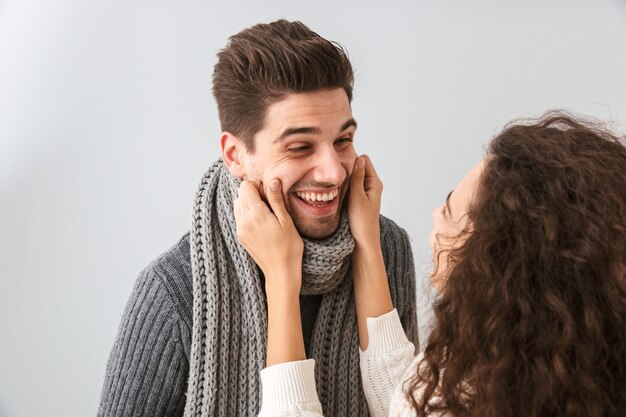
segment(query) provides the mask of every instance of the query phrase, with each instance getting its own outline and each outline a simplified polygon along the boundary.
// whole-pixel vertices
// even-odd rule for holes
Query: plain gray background
[[[353,110],[358,121],[357,150],[370,154],[385,184],[383,213],[400,223],[412,236],[419,279],[428,276],[430,212],[482,156],[485,143],[506,123],[515,118],[538,115],[552,107],[564,108],[601,117],[621,129],[626,119],[626,3],[617,0],[433,1],[231,1],[227,2],[142,0],[0,0],[0,415],[12,417],[57,416],[67,417],[95,415],[106,362],[122,312],[138,271],[190,229],[192,196],[203,171],[218,155],[219,124],[209,86],[216,52],[225,45],[227,37],[250,25],[282,17],[301,20],[326,38],[339,41],[348,49],[357,74]],[[427,283],[419,281],[421,337],[428,333],[429,301]]]

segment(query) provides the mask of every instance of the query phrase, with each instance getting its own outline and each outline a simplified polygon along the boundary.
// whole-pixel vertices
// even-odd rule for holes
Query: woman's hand
[[[301,268],[304,245],[284,205],[280,181],[272,180],[266,194],[271,210],[261,198],[259,190],[252,182],[243,181],[239,190],[239,196],[234,203],[234,208],[238,239],[264,273],[267,299],[268,317],[268,330],[266,366],[306,359],[302,330],[299,297],[302,272]]]
[[[350,228],[356,244],[357,249],[380,247],[380,233],[379,218],[383,185],[376,172],[368,156],[364,155],[357,158],[350,180],[349,213]]]
[[[364,351],[368,346],[368,335],[366,321],[368,317],[378,317],[392,310],[393,308],[381,246],[379,219],[382,189],[382,183],[378,177],[371,162],[367,156],[362,156],[357,159],[351,176],[350,183],[349,215],[351,231],[355,240],[355,249],[352,255],[352,268],[359,332],[360,348]]]
[[[299,295],[301,284],[301,271],[303,251],[303,243],[284,204],[280,181],[275,179],[270,182],[266,195],[271,210],[261,198],[258,187],[251,181],[243,181],[239,190],[239,196],[234,202],[234,208],[238,239],[263,272],[266,278],[266,291],[270,292],[274,289],[279,290],[286,290]]]

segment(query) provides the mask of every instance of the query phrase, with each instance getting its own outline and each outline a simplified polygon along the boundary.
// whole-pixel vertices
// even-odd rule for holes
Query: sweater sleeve
[[[314,369],[316,362],[312,359],[281,363],[264,368],[261,372],[262,394],[262,406],[258,417],[288,417],[292,416],[313,417],[323,417],[321,404],[316,391]]]
[[[360,363],[362,382],[370,413],[372,417],[379,417],[388,416],[392,397],[395,391],[399,389],[403,376],[415,357],[415,347],[406,336],[399,318],[398,313],[395,309],[377,318],[367,318],[367,326],[369,339],[368,348],[360,353]]]
[[[185,396],[188,371],[188,364],[181,339],[181,319],[165,286],[149,266],[139,277],[125,309],[114,345],[108,360],[98,413],[98,417],[121,416],[183,416]]]
[[[363,387],[372,417],[388,416],[392,395],[401,383],[402,377],[414,358],[414,345],[407,339],[401,324],[396,309],[377,318],[367,318],[369,341],[368,349],[360,354],[360,364]],[[322,410],[315,386],[314,359],[277,364],[261,370],[262,394],[262,407],[258,417],[286,417],[291,416],[322,417]]]

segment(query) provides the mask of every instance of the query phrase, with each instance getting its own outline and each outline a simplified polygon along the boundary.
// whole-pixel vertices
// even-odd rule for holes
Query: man
[[[349,179],[357,154],[353,145],[357,125],[351,111],[353,70],[343,48],[317,35],[300,22],[279,21],[256,25],[231,37],[228,45],[219,54],[213,77],[213,92],[217,102],[222,130],[220,141],[222,156],[204,174],[194,204],[194,220],[191,232],[142,271],[127,306],[107,368],[99,412],[100,416],[148,415],[153,416],[253,416],[258,414],[260,397],[259,371],[265,366],[267,315],[262,274],[237,240],[232,206],[241,179],[257,180],[261,188],[273,177],[281,180],[286,206],[305,244],[301,305],[304,337],[308,357],[316,358],[318,391],[326,416],[369,414],[359,378],[358,335],[349,258],[354,246],[345,210]],[[417,344],[414,271],[407,234],[388,219],[381,217],[381,240],[393,299],[410,339]]]

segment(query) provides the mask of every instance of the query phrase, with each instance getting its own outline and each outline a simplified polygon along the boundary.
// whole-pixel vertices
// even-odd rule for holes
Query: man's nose
[[[334,149],[330,150],[325,150],[318,156],[314,173],[314,178],[316,182],[330,184],[337,186],[341,185],[345,179],[347,174],[346,169],[344,168],[338,155]]]

